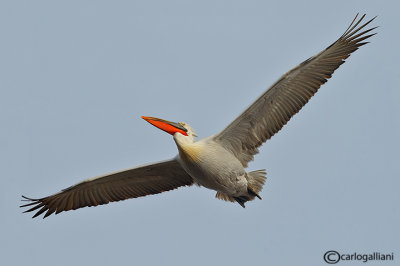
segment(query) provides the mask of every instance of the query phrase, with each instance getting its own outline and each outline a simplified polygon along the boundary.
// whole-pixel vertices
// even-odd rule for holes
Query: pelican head
[[[174,136],[175,137],[178,133],[183,136],[186,136],[192,139],[197,136],[191,126],[185,123],[181,122],[173,122],[165,120],[159,118],[142,116],[142,118],[151,124],[160,129]]]

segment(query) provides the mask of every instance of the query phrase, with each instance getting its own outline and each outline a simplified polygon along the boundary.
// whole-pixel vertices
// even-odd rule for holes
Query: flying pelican
[[[244,209],[246,202],[257,198],[261,199],[260,193],[266,179],[266,170],[246,171],[248,164],[258,152],[258,148],[280,130],[309,100],[341,64],[355,51],[361,46],[368,43],[364,41],[377,33],[369,33],[376,28],[364,29],[375,17],[361,25],[364,15],[356,22],[358,14],[340,38],[320,53],[306,60],[285,74],[267,90],[237,118],[223,130],[217,134],[195,141],[196,133],[187,123],[177,123],[153,117],[142,116],[146,121],[172,135],[178,149],[178,155],[170,160],[142,166],[88,179],[65,189],[51,196],[35,199],[22,196],[28,203],[19,207],[31,207],[24,212],[36,211],[33,218],[45,212],[44,217],[66,211],[105,204],[112,202],[154,194],[175,189],[182,186],[190,186],[194,183],[216,191],[216,197],[222,200],[239,203]]]

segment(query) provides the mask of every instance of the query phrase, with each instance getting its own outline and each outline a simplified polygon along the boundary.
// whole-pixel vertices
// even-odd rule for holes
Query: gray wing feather
[[[214,140],[218,142],[233,153],[240,161],[244,167],[247,167],[248,162],[253,160],[254,155],[258,153],[258,147],[275,134],[302,108],[317,91],[332,75],[337,68],[355,51],[361,46],[367,43],[363,41],[377,33],[367,34],[377,27],[372,28],[359,32],[376,18],[375,17],[358,27],[365,16],[364,14],[356,23],[357,16],[339,39],[320,53],[306,60],[285,74],[276,82],[260,97],[237,118],[221,132],[214,137]]]
[[[154,194],[175,189],[181,186],[189,186],[193,184],[193,180],[181,166],[177,160],[173,159],[168,161],[142,166],[93,178],[88,179],[75,185],[65,189],[56,194],[46,197],[38,199],[33,199],[23,196],[24,199],[31,202],[23,205],[19,207],[32,207],[24,212],[36,211],[33,218],[45,212],[44,218],[54,213],[57,214],[63,211],[73,210],[84,207],[90,207],[105,204],[112,202]]]

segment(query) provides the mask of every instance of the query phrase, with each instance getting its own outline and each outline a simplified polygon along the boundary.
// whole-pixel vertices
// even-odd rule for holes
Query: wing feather
[[[74,210],[80,208],[101,205],[116,201],[145,196],[175,189],[181,186],[189,186],[193,184],[193,180],[180,165],[176,159],[139,167],[88,179],[75,185],[65,189],[58,193],[44,198],[34,199],[23,196],[23,199],[30,202],[19,207],[31,207],[24,212],[36,211],[33,218],[45,213],[44,218],[54,213],[57,214],[64,211]]]
[[[356,21],[358,14],[347,29],[340,38],[320,53],[306,60],[285,74],[275,83],[236,119],[221,132],[214,136],[214,140],[222,145],[233,153],[240,161],[244,167],[247,167],[249,161],[253,160],[254,155],[258,153],[258,147],[275,134],[303,107],[318,90],[332,75],[337,68],[355,51],[361,46],[369,42],[364,41],[377,33],[368,34],[377,27],[361,31],[376,18],[375,17],[361,25],[365,15]]]

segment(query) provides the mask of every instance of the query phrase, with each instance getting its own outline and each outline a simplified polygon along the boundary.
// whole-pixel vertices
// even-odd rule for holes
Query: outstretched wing
[[[376,27],[365,30],[361,32],[375,17],[363,24],[359,26],[365,16],[364,14],[356,23],[357,15],[342,36],[334,43],[318,54],[306,60],[285,74],[275,83],[236,119],[221,132],[214,136],[214,140],[222,145],[233,153],[240,161],[244,167],[247,167],[248,162],[252,160],[254,155],[258,153],[258,147],[280,130],[290,119],[294,115],[300,110],[326,81],[330,78],[335,70],[355,51],[361,46],[367,43],[363,41],[377,33],[367,34],[376,28]]]
[[[44,218],[54,213],[57,214],[63,211],[73,210],[84,207],[88,207],[106,204],[110,202],[117,201],[159,193],[175,189],[181,186],[189,186],[193,184],[193,180],[180,165],[178,161],[174,159],[166,161],[117,172],[106,175],[88,179],[75,185],[65,189],[58,193],[50,196],[38,199],[33,199],[23,196],[24,199],[32,202],[19,207],[32,207],[24,212],[37,211],[32,218],[36,217],[45,212]]]

